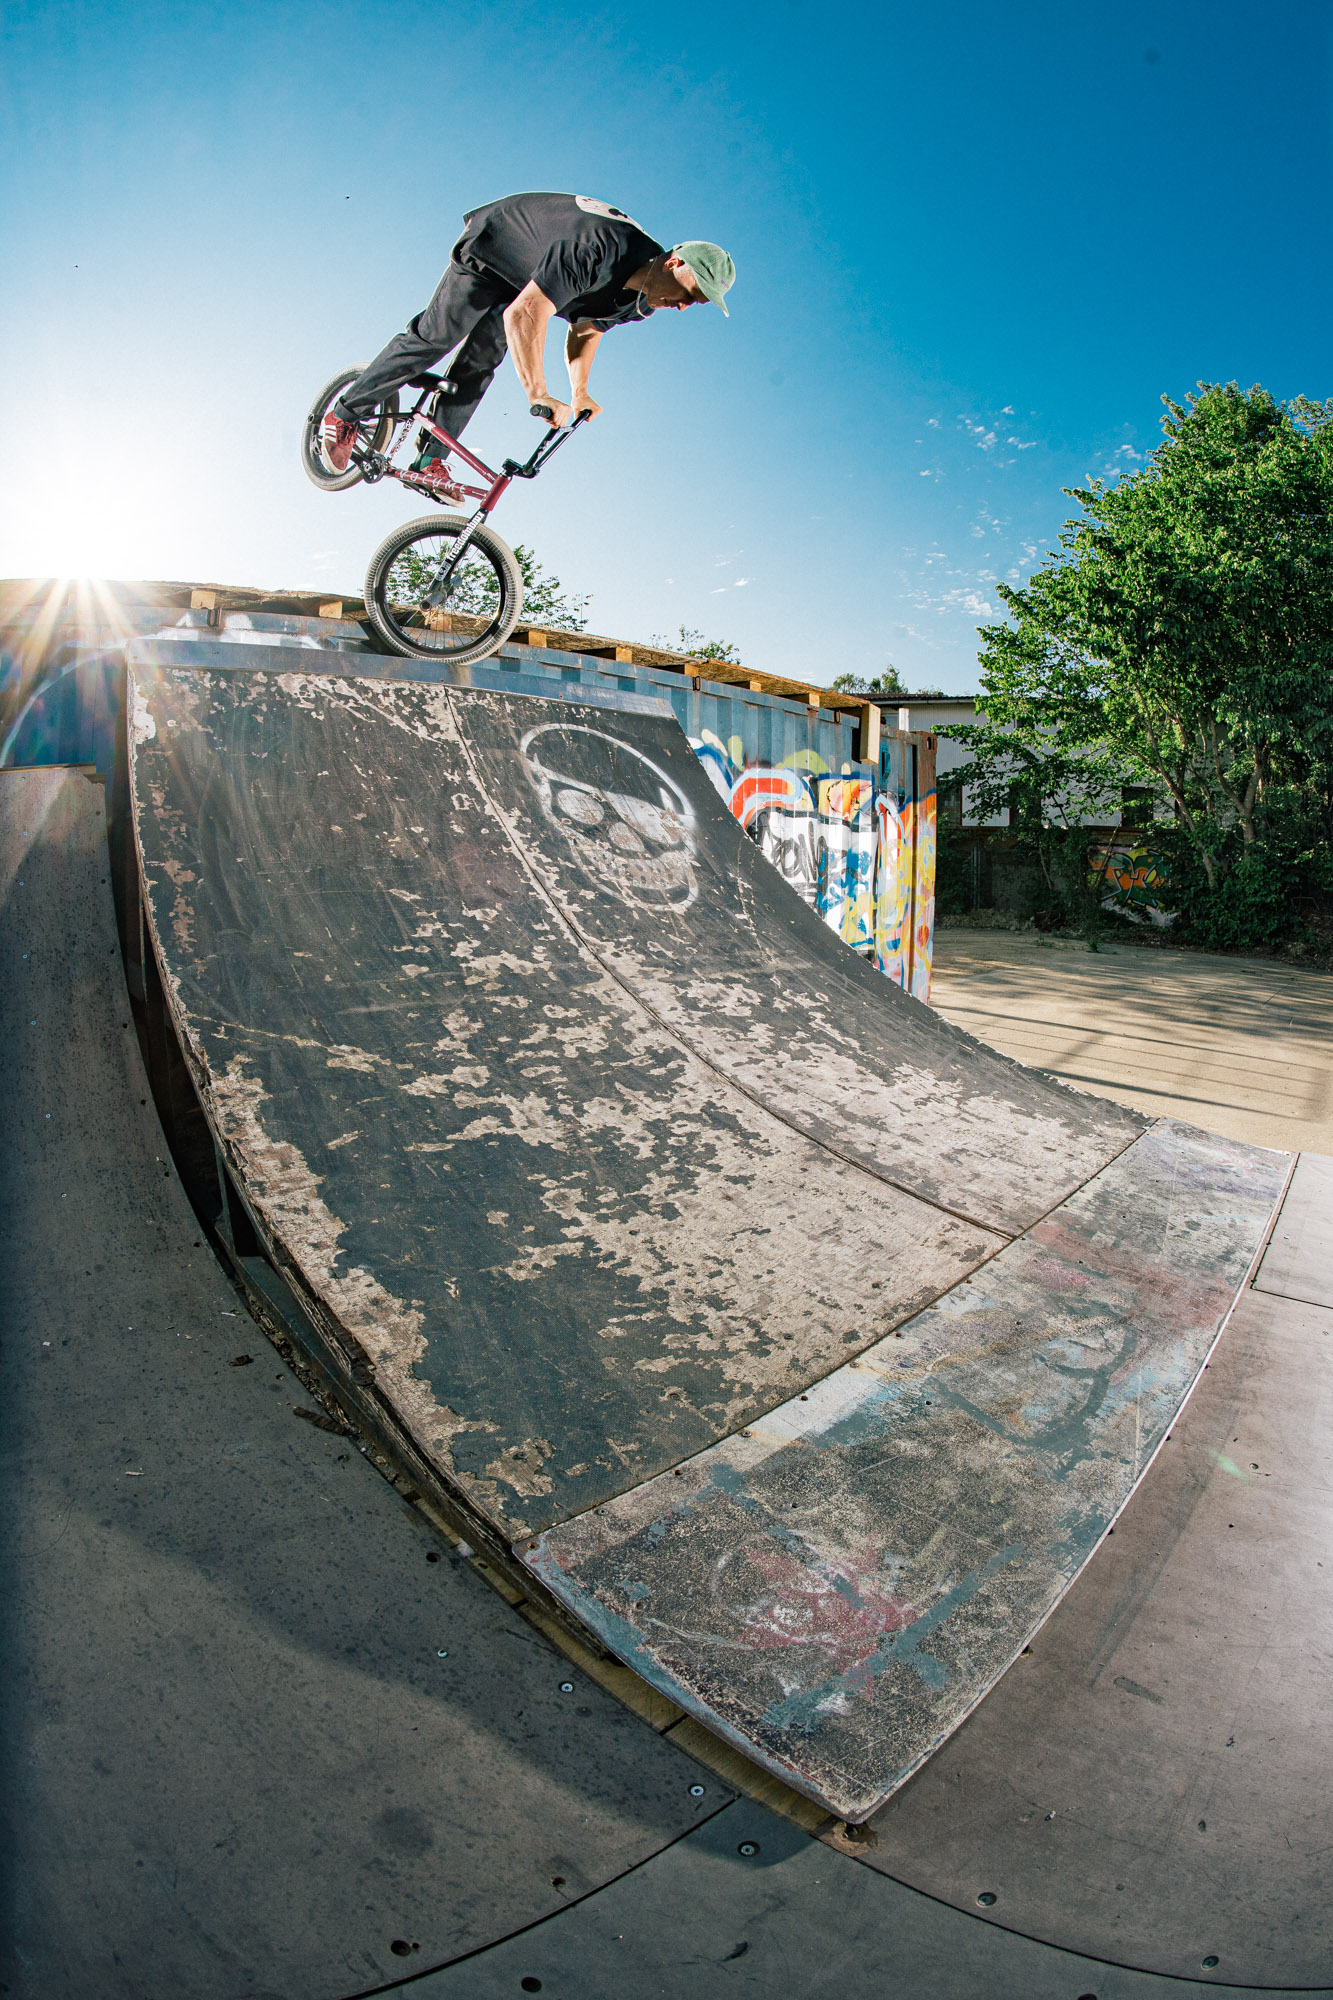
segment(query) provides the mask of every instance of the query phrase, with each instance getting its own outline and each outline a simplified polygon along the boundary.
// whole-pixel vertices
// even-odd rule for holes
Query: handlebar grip
[[[553,407],[549,404],[534,402],[530,407],[530,415],[550,423],[553,418]]]

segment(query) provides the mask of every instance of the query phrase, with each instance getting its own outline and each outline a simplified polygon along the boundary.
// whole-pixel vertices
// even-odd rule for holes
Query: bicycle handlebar
[[[591,412],[584,410],[568,426],[560,427],[551,425],[526,462],[520,464],[510,458],[503,462],[503,471],[511,477],[531,478],[580,426],[590,419]],[[531,414],[545,416],[549,422],[550,411],[546,405],[534,404],[530,406]]]
[[[550,425],[553,415],[553,405],[541,402],[536,402],[530,405],[530,415],[544,420]],[[583,409],[574,420],[573,424],[568,427],[572,430],[591,418],[592,412]]]

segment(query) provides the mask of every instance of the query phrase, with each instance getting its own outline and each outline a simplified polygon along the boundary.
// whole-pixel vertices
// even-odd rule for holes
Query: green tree
[[[734,664],[740,664],[739,650],[734,643],[706,639],[702,631],[682,625],[675,636],[657,634],[652,637],[649,644],[662,650],[684,654],[692,658]]]
[[[835,678],[830,685],[833,691],[905,698],[909,692],[902,680],[898,669],[890,662],[871,681],[850,671]]]
[[[527,546],[516,543],[514,551],[526,590],[521,615],[533,623],[571,632],[586,631],[589,595],[566,592],[559,578],[548,573]],[[488,563],[469,554],[456,573],[448,604],[449,611],[467,616],[491,617],[498,602],[498,589]],[[388,589],[391,600],[407,603],[432,580],[434,564],[410,550],[397,558],[390,569]]]
[[[570,632],[581,632],[587,630],[587,610],[591,600],[590,594],[567,592],[559,578],[548,573],[525,544],[515,544],[514,550],[525,585],[523,616],[533,622]]]
[[[978,800],[1013,796],[1034,828],[1070,822],[1074,805],[1103,814],[1125,784],[1150,787],[1162,810],[1153,843],[1169,851],[1183,910],[1207,942],[1259,942],[1291,926],[1300,898],[1326,894],[1333,815],[1333,403],[1277,402],[1261,389],[1204,384],[1184,405],[1165,399],[1164,440],[1140,473],[1067,491],[1082,510],[1061,529],[1059,549],[1022,589],[998,585],[1011,619],[982,630],[981,723],[950,732],[972,750],[972,765],[961,774]]]
[[[943,689],[911,689],[906,686],[897,667],[890,662],[872,680],[851,672],[835,677],[831,684],[832,691],[869,695],[882,698],[929,699],[942,697]]]

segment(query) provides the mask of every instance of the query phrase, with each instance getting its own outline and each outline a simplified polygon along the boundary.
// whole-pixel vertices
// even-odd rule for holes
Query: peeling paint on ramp
[[[135,756],[138,824],[155,935],[196,1081],[272,1255],[321,1303],[439,1474],[511,1539],[565,1518],[686,1457],[843,1362],[997,1250],[1003,1240],[846,1166],[703,1066],[582,948],[525,869],[462,752],[442,690],[245,673],[199,675],[161,670],[139,689],[159,728]]]

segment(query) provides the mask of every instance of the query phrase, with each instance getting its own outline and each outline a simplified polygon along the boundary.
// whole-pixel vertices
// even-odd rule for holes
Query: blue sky
[[[1026,576],[1069,511],[1061,487],[1140,461],[1157,440],[1161,393],[1184,396],[1198,378],[1260,381],[1275,394],[1333,395],[1329,8],[1307,0],[1082,8],[1039,3],[830,9],[813,0],[574,11],[540,4],[148,5],[32,0],[7,8],[0,54],[0,265],[7,281],[0,358],[12,391],[0,439],[0,571],[184,578],[358,593],[370,549],[415,507],[396,487],[318,495],[296,463],[299,423],[313,392],[343,363],[365,360],[429,298],[466,208],[522,187],[568,189],[619,203],[662,240],[716,237],[739,265],[730,321],[704,307],[608,335],[591,384],[607,411],[534,485],[507,496],[496,524],[592,600],[593,628],[633,639],[688,626],[737,643],[747,663],[820,681],[896,663],[911,686],[973,687],[978,623],[1000,614],[995,581]],[[535,430],[508,367],[468,435],[487,454],[525,448]]]

